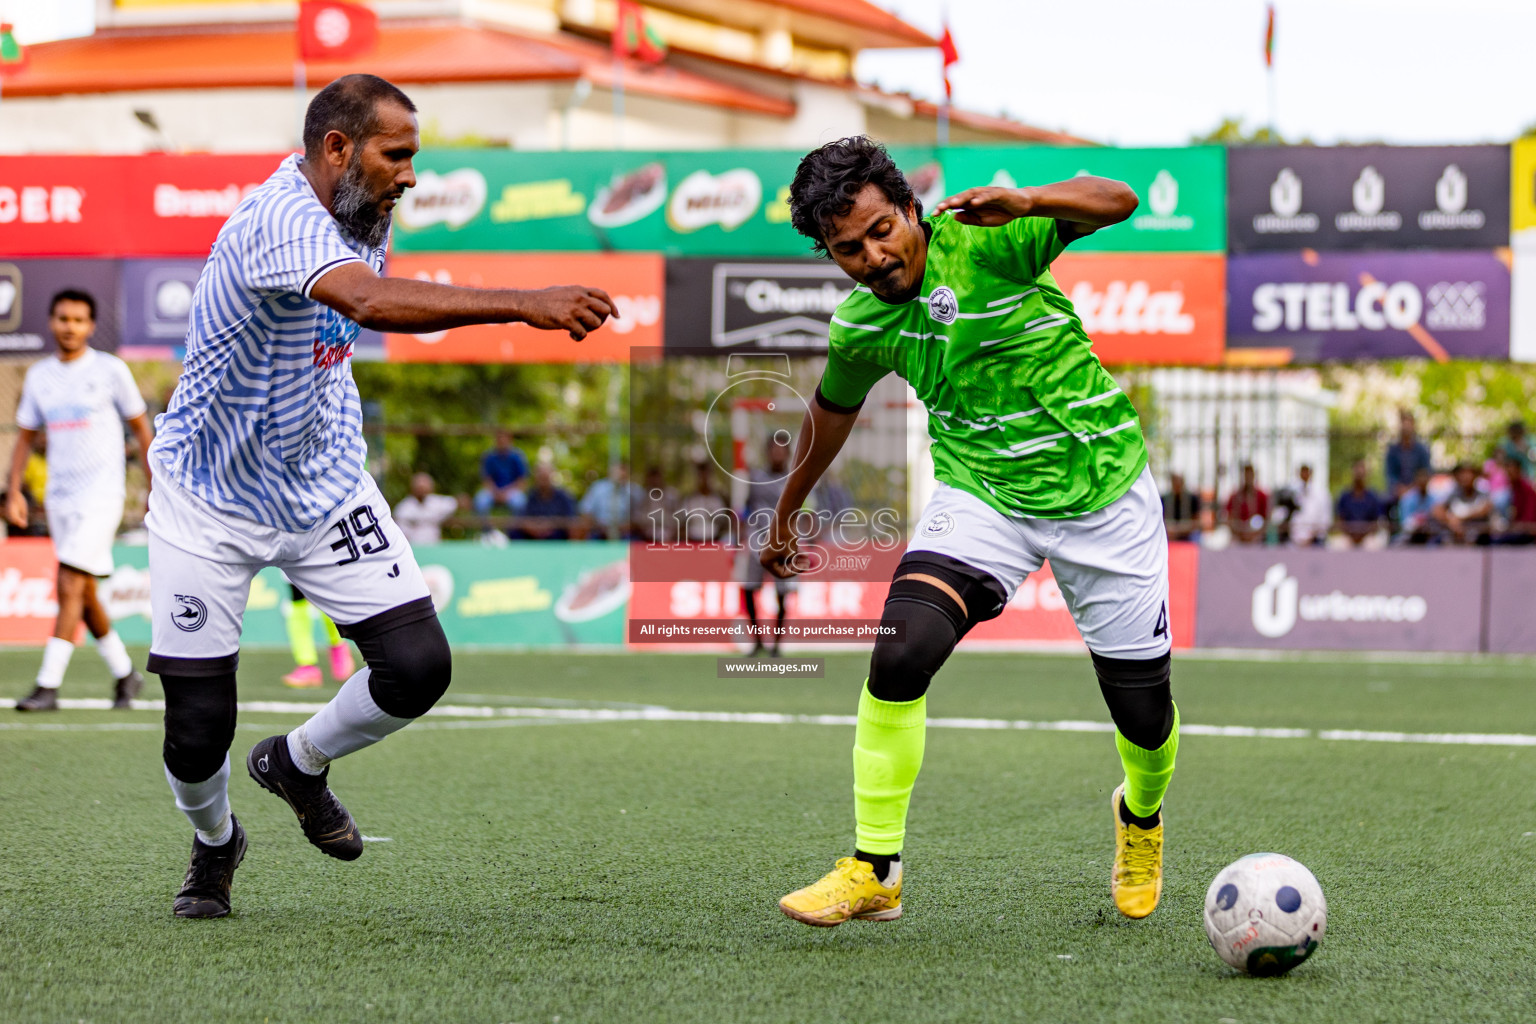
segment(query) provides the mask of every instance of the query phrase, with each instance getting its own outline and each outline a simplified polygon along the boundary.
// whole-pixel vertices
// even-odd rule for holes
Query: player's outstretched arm
[[[34,445],[38,431],[19,426],[8,478],[7,496],[5,514],[7,521],[18,529],[25,529],[28,524],[27,505],[22,490],[26,464]]]
[[[1080,176],[1068,180],[1046,185],[1012,188],[990,186],[968,189],[940,202],[933,212],[952,211],[956,220],[970,225],[996,227],[1021,217],[1043,217],[1071,223],[1080,235],[1123,221],[1137,208],[1139,201],[1133,189],[1123,182],[1094,176]]]
[[[146,478],[147,490],[152,490],[153,482],[151,465],[148,453],[153,440],[153,433],[147,414],[142,414],[129,420],[127,424],[136,440],[138,445],[138,456]]]
[[[543,330],[563,330],[579,341],[610,317],[619,317],[613,301],[603,290],[584,286],[561,286],[537,290],[473,289],[404,278],[380,277],[363,262],[347,263],[323,275],[311,289],[311,296],[368,329],[406,333],[429,333],[472,324],[521,322]]]
[[[775,508],[771,530],[760,556],[760,563],[778,578],[790,578],[799,572],[793,561],[798,547],[790,526],[791,517],[802,508],[811,491],[830,465],[846,441],[858,417],[858,412],[842,413],[826,409],[817,401],[813,401],[802,425],[791,464],[792,468]]]

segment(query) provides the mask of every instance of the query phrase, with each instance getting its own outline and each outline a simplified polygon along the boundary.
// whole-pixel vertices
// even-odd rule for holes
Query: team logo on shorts
[[[180,608],[173,614],[173,622],[180,631],[193,632],[199,630],[205,623],[207,619],[207,609],[203,601],[193,596],[187,595],[175,595],[175,600],[180,604]]]
[[[958,304],[954,292],[946,286],[941,286],[933,291],[929,298],[929,312],[932,319],[945,325],[954,323],[958,315]]]
[[[930,537],[943,537],[951,533],[955,524],[952,516],[945,512],[939,512],[924,526],[923,533]]]

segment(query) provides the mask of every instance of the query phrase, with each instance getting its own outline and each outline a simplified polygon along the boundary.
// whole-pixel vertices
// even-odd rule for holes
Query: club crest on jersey
[[[946,512],[939,512],[923,527],[923,534],[930,537],[941,537],[946,536],[952,532],[955,524],[952,516]]]
[[[193,596],[179,594],[174,596],[180,607],[173,614],[173,622],[180,631],[193,632],[199,630],[205,623],[207,619],[207,609],[205,603],[200,599]]]
[[[954,323],[958,315],[958,303],[954,293],[948,286],[940,286],[931,293],[928,305],[930,317],[939,323],[948,325]]]

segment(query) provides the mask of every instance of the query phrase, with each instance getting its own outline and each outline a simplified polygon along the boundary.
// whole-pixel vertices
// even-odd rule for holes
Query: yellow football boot
[[[786,915],[808,925],[831,928],[850,919],[881,921],[895,920],[901,916],[901,863],[892,864],[894,877],[890,886],[885,886],[876,878],[872,864],[850,857],[838,859],[833,870],[814,884],[785,896],[777,905]]]
[[[1124,784],[1113,793],[1112,808],[1116,839],[1116,850],[1112,874],[1112,896],[1118,910],[1127,917],[1137,919],[1146,917],[1156,908],[1161,892],[1164,830],[1160,811],[1156,827],[1146,829],[1122,821],[1120,811]]]

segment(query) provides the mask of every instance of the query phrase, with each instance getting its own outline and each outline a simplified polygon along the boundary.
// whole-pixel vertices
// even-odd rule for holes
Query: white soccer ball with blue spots
[[[1255,976],[1281,975],[1307,959],[1316,950],[1326,930],[1326,901],[1317,879],[1303,864],[1277,853],[1257,853],[1243,857],[1220,871],[1207,890],[1204,913],[1205,930],[1214,949],[1227,964]]]

